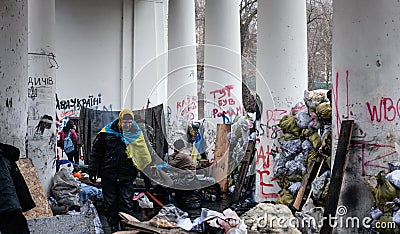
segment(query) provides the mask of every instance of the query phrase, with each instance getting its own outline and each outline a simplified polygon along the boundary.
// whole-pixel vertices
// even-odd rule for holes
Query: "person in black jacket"
[[[20,152],[18,148],[10,145],[0,143],[0,233],[5,234],[16,234],[14,233],[22,234],[29,233],[29,230],[26,218],[22,213],[22,211],[26,211],[34,207],[35,205],[29,192],[29,190],[15,162],[19,159]]]
[[[101,177],[102,190],[104,202],[105,214],[112,231],[118,231],[120,219],[118,215],[119,211],[131,214],[133,209],[133,203],[132,199],[134,191],[133,182],[136,178],[138,171],[132,160],[132,155],[128,156],[129,137],[135,137],[140,129],[134,120],[134,116],[132,111],[125,109],[119,113],[119,118],[115,120],[102,129],[97,135],[94,141],[92,150],[89,159],[88,173],[91,181],[95,181],[97,177]]]

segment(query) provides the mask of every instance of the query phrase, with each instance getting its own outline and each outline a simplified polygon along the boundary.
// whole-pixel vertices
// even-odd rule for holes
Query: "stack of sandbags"
[[[291,112],[283,117],[278,124],[282,133],[278,140],[280,147],[279,152],[273,151],[274,163],[274,173],[275,177],[279,178],[279,184],[282,189],[280,193],[281,197],[276,202],[279,204],[290,204],[294,199],[300,186],[307,169],[307,166],[310,161],[315,161],[323,165],[322,169],[323,174],[318,176],[318,180],[314,182],[314,187],[319,189],[313,193],[314,200],[323,200],[317,203],[322,204],[325,198],[329,183],[330,173],[324,172],[330,169],[331,147],[331,115],[332,111],[329,99],[327,97],[328,90],[316,90],[314,91],[305,91],[304,98],[304,103],[300,102],[293,107]]]
[[[382,234],[389,233],[400,233],[400,227],[399,229],[400,221],[400,172],[399,168],[392,166],[396,165],[400,165],[400,162],[389,163],[392,170],[388,175],[383,171],[380,172],[375,176],[377,181],[377,186],[372,191],[374,198],[375,202],[375,206],[371,210],[371,216],[374,221],[373,222],[372,228]]]

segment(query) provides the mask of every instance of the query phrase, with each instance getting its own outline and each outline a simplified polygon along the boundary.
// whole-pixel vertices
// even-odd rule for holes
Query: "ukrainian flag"
[[[202,126],[199,130],[198,134],[196,138],[192,148],[191,155],[193,161],[196,167],[197,161],[197,160],[201,159],[201,155],[205,150],[205,142],[202,133]]]
[[[114,122],[120,120],[118,119],[115,120],[103,128],[100,132],[104,132],[113,134],[119,136],[125,142],[126,146],[126,151],[128,158],[131,158],[133,162],[137,169],[142,170],[152,161],[151,156],[146,144],[143,132],[135,121],[132,122],[133,127],[137,129],[137,133],[129,132],[124,132],[123,134],[115,131],[111,129],[111,126]]]

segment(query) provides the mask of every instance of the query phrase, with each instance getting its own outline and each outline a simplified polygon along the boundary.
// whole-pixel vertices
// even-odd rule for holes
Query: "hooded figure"
[[[120,112],[119,117],[103,128],[97,135],[94,141],[92,150],[89,156],[89,165],[88,169],[89,177],[94,182],[98,176],[102,178],[101,182],[106,216],[112,231],[118,231],[120,219],[117,212],[124,212],[132,215],[133,205],[132,197],[134,192],[133,182],[136,178],[139,169],[140,171],[151,162],[151,158],[144,161],[140,159],[147,148],[143,149],[139,143],[143,135],[142,131],[134,120],[134,115],[131,110],[125,109]]]

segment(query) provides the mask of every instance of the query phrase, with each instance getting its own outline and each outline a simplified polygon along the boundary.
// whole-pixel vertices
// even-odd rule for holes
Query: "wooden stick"
[[[321,163],[317,172],[316,177],[318,177],[322,168],[324,161],[321,161]],[[312,194],[312,190],[310,190],[310,192],[306,200],[307,202],[308,200],[308,198],[309,200]]]
[[[161,207],[162,207],[164,206],[162,202],[158,200],[155,196],[148,191],[146,190],[145,192],[155,203]]]
[[[315,161],[311,161],[308,168],[307,172],[304,177],[302,184],[298,192],[295,200],[293,206],[295,209],[299,210],[301,205],[306,188],[307,185],[310,177],[310,175],[313,170],[315,163]]]

